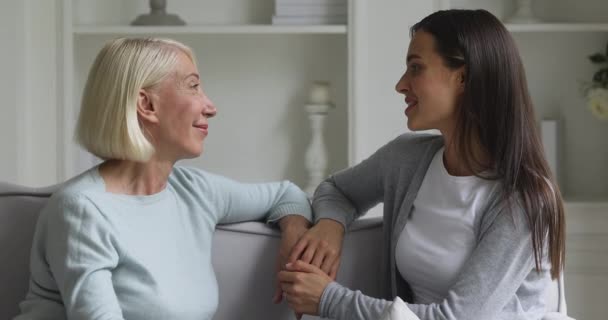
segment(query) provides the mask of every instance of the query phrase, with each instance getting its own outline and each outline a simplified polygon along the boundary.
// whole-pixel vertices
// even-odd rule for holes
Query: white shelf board
[[[520,24],[511,24],[507,23],[505,25],[508,30],[512,32],[608,32],[608,23],[542,23]]]
[[[73,33],[77,35],[92,35],[123,34],[346,34],[348,28],[344,25],[222,25],[180,26],[93,26],[79,25],[73,27]]]
[[[565,206],[574,207],[584,207],[603,208],[603,211],[605,211],[608,217],[608,197],[572,197],[564,196],[564,202]]]

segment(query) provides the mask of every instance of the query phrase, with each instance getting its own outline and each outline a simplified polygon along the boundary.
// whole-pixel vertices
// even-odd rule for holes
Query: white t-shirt
[[[456,279],[461,269],[476,245],[475,222],[493,189],[497,185],[497,181],[485,180],[475,176],[451,176],[445,168],[443,160],[444,148],[441,148],[435,155],[427,171],[413,205],[414,207],[402,232],[397,243],[395,255],[397,267],[401,275],[410,285],[414,294],[415,303],[429,304],[441,302]]]

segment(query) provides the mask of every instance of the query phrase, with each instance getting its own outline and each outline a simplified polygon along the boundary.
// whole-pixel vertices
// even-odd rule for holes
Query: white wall
[[[57,65],[56,44],[56,2],[44,0],[25,0],[23,1],[0,1],[0,41],[5,49],[0,52],[0,95],[2,99],[0,123],[0,149],[3,153],[0,157],[0,180],[33,186],[39,186],[57,183],[57,156],[56,118],[57,110],[56,69]]]
[[[13,1],[2,1],[0,4],[0,42],[3,48],[0,52],[0,96],[1,98],[0,110],[0,180],[16,183],[19,179],[18,168],[18,159],[20,156],[17,146],[18,113],[16,108],[20,103],[21,98],[19,93],[22,89],[23,83],[23,78],[22,59],[24,51],[24,47],[22,41],[23,6],[21,2]]]
[[[362,8],[367,19],[367,24],[355,36],[355,44],[361,49],[356,51],[362,60],[358,65],[359,71],[367,76],[357,78],[359,82],[355,90],[365,90],[354,103],[354,109],[356,114],[353,152],[351,162],[356,163],[364,159],[381,146],[400,134],[407,131],[406,122],[404,113],[405,107],[403,96],[397,93],[394,89],[396,83],[405,70],[405,59],[409,42],[409,28],[414,24],[433,11],[436,5],[436,1],[396,0],[386,0],[381,5],[373,1],[366,1]]]
[[[351,141],[350,164],[356,164],[369,156],[380,147],[402,133],[409,131],[406,124],[404,97],[395,91],[395,84],[406,69],[405,61],[410,38],[409,28],[441,5],[441,1],[387,0],[380,5],[372,1],[356,1],[355,18],[360,14],[365,23],[358,23],[354,32],[353,45],[357,47],[354,58],[354,84],[352,88],[355,99],[352,103],[354,114],[351,124]],[[367,213],[366,217],[382,216],[382,205],[378,205]]]

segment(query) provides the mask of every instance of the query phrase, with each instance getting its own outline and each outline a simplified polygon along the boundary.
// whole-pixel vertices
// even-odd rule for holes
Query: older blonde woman
[[[216,107],[202,90],[194,56],[189,47],[175,41],[159,39],[122,39],[112,40],[100,51],[90,71],[84,92],[76,136],[82,146],[105,161],[69,181],[52,197],[39,218],[32,249],[30,288],[17,319],[212,319],[218,304],[218,289],[211,263],[211,240],[216,224],[261,219],[278,224],[283,232],[281,252],[287,253],[309,225],[311,210],[305,194],[292,183],[243,184],[198,169],[175,166],[177,160],[200,156],[209,130],[208,120],[216,115]]]

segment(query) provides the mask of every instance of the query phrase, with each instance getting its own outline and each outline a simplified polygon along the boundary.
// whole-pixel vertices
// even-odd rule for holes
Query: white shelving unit
[[[332,98],[336,106],[328,116],[326,140],[330,154],[329,171],[335,171],[348,165],[349,151],[349,100],[348,96],[350,64],[349,27],[345,25],[271,25],[270,20],[273,13],[273,0],[183,0],[169,1],[167,11],[178,15],[187,22],[187,26],[130,26],[129,24],[137,15],[148,12],[147,1],[91,0],[62,0],[63,28],[63,91],[65,99],[63,105],[64,179],[92,166],[94,159],[74,144],[72,140],[81,94],[89,68],[97,52],[107,40],[118,37],[156,36],[173,38],[192,47],[198,59],[204,89],[218,107],[218,116],[210,121],[210,131],[202,157],[183,162],[243,181],[262,181],[288,179],[304,187],[306,180],[304,153],[311,136],[304,108],[311,83],[316,80],[330,81]]]

